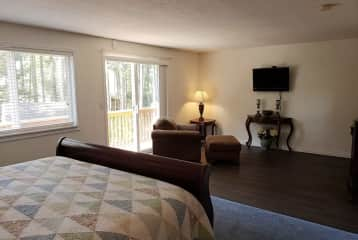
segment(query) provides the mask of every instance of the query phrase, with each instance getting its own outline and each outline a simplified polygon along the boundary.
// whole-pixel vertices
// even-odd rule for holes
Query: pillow
[[[161,118],[163,119],[158,119],[154,125],[154,129],[167,130],[176,130],[177,128],[177,126],[175,122],[167,119],[165,119]]]

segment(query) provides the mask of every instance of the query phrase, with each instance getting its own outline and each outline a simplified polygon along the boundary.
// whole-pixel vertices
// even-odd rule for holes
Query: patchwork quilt
[[[97,165],[62,157],[51,157],[0,168],[0,239],[45,240],[81,240],[85,239],[102,240],[121,240],[127,239],[140,240],[144,239],[153,240],[166,239],[171,240],[214,239],[212,229],[204,210],[198,201],[188,192],[177,186],[157,180]]]

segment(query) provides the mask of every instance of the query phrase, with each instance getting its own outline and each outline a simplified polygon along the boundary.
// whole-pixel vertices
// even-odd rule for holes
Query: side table
[[[202,139],[205,139],[207,135],[207,127],[211,127],[211,134],[214,135],[215,135],[216,125],[216,120],[212,119],[205,119],[201,120],[197,118],[198,119],[194,119],[190,120],[191,125],[192,124],[195,124],[199,126],[199,128]]]

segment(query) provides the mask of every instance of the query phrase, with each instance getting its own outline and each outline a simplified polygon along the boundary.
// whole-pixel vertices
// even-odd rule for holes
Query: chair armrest
[[[195,124],[177,124],[177,129],[180,130],[196,131],[199,131],[199,126]]]

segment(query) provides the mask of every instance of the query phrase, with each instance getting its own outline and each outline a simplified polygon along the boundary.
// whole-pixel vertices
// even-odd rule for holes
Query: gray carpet
[[[214,207],[215,219],[214,228],[216,239],[221,240],[305,240],[358,240],[358,234],[354,234],[326,226],[291,217],[238,203],[216,197],[212,197]]]

